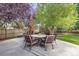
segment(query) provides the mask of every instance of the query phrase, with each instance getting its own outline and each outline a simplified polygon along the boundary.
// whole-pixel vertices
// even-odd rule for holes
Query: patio
[[[79,46],[66,42],[59,40],[57,40],[57,44],[54,44],[54,49],[51,49],[50,44],[47,51],[44,50],[44,48],[37,46],[39,47],[33,46],[33,47],[31,51],[26,47],[24,50],[23,46],[23,42],[24,38],[22,37],[18,38],[16,38],[4,41],[1,41],[0,44],[0,56],[79,56],[79,52],[78,54],[79,50]]]

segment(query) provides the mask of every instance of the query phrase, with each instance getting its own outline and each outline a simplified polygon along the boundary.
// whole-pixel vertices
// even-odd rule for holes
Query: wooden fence
[[[20,29],[5,29],[7,30],[3,29],[0,29],[0,40],[4,39],[11,38],[19,36],[22,36],[25,31]]]

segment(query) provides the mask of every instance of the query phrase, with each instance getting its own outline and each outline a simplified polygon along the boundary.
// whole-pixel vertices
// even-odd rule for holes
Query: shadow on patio
[[[24,50],[23,46],[23,42],[24,38],[22,37],[19,38],[15,38],[13,39],[0,42],[0,56],[79,56],[79,52],[78,54],[79,50],[79,46],[66,42],[59,40],[57,40],[57,44],[54,45],[54,49],[51,49],[51,48],[50,44],[48,48],[46,52],[42,47],[38,46],[39,47],[33,46],[33,47],[31,51],[26,47]]]

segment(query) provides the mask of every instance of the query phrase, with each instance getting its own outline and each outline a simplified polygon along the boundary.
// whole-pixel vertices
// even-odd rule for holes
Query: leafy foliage
[[[76,7],[78,15],[78,17],[77,21],[74,26],[74,29],[79,30],[79,3],[77,3],[77,7]]]
[[[79,21],[77,21],[74,26],[74,29],[79,30]]]
[[[76,6],[76,4],[62,4],[55,3],[51,4],[39,4],[36,14],[36,21],[37,23],[41,23],[45,24],[45,27],[54,26],[61,28],[63,28],[67,29],[71,27],[76,21],[77,17]]]
[[[7,27],[7,23],[11,23],[12,21],[17,20],[22,20],[23,22],[29,18],[29,16],[34,14],[34,11],[33,4],[29,3],[31,4],[27,3],[0,3],[0,19],[1,25],[0,23],[1,27],[3,23],[4,25],[5,23],[5,27]],[[2,21],[3,21],[3,22],[2,23]],[[18,22],[19,22],[20,21],[18,21]],[[17,26],[18,26],[18,25],[17,24]],[[20,26],[21,26],[21,25],[20,24]]]
[[[11,23],[13,28],[22,29],[24,29],[25,26],[23,22],[21,21],[14,21]]]
[[[31,9],[31,5],[30,4],[20,3],[4,3],[0,4],[0,17],[1,17],[5,19],[7,20],[5,21],[9,20],[9,21],[13,19],[14,19],[14,20],[18,18],[23,19],[29,16],[30,14]]]

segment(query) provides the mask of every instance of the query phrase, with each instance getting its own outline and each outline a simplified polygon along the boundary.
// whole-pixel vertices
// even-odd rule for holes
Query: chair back
[[[47,35],[46,38],[45,42],[48,43],[52,43],[54,40],[55,36],[53,35]]]
[[[31,43],[32,41],[31,36],[30,35],[26,35],[25,37],[25,41]]]

